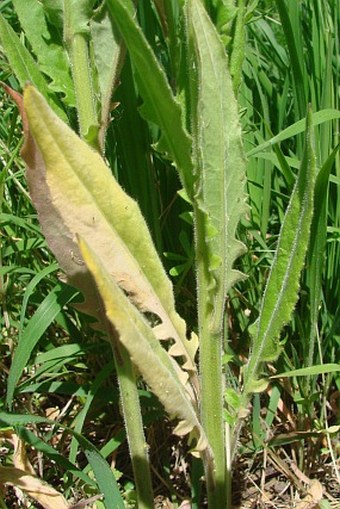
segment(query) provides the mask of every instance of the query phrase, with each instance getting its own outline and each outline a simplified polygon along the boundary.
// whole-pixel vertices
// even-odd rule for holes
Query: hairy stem
[[[80,31],[75,27],[71,11],[73,6],[69,0],[64,2],[64,35],[70,59],[76,99],[76,103],[79,123],[80,135],[82,138],[95,148],[98,149],[98,120],[96,110],[96,103],[93,88],[91,68],[89,59],[88,40],[88,35]]]
[[[115,362],[119,384],[121,401],[122,405],[125,424],[136,488],[138,505],[138,509],[148,509],[152,508],[154,504],[151,477],[148,454],[148,447],[145,439],[140,404],[137,387],[135,371],[126,350],[123,346],[112,343]]]
[[[223,391],[222,368],[222,331],[216,333],[211,331],[211,325],[213,311],[208,289],[211,278],[208,269],[209,259],[205,252],[204,231],[204,219],[203,214],[197,207],[195,212],[196,238],[198,301],[198,315],[200,346],[201,409],[201,421],[212,449],[214,460],[213,474],[211,476],[211,465],[205,464],[205,468],[208,496],[208,502],[209,508],[227,508],[226,501],[227,497],[226,474],[225,441],[223,417]]]

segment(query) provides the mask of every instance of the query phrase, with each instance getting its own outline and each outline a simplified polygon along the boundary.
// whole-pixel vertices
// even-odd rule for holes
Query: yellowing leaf
[[[39,502],[45,509],[68,509],[69,507],[64,497],[60,493],[50,486],[43,482],[40,478],[36,477],[34,469],[28,458],[23,440],[12,430],[0,431],[0,438],[12,443],[14,447],[13,462],[15,467],[6,467],[0,466],[0,483],[9,484],[19,488],[32,498]]]
[[[28,474],[23,470],[13,467],[6,467],[0,466],[0,483],[15,486],[19,488],[32,498],[41,504],[44,509],[68,509],[69,507],[64,497],[57,490],[46,484],[40,479],[32,475]]]
[[[99,291],[105,305],[107,316],[119,334],[119,339],[129,353],[132,362],[138,369],[147,383],[160,400],[171,417],[179,419],[179,424],[175,429],[175,433],[183,435],[193,432],[197,441],[196,450],[203,450],[209,447],[202,427],[199,422],[197,414],[192,402],[193,397],[184,386],[180,378],[180,370],[178,366],[163,348],[157,339],[152,329],[142,315],[130,301],[112,278],[94,252],[84,240],[80,239],[79,243],[82,255],[96,282]]]
[[[172,286],[163,268],[152,242],[150,234],[136,202],[126,195],[98,153],[93,150],[53,113],[43,98],[32,86],[27,86],[24,93],[24,110],[27,117],[26,142],[22,154],[28,165],[28,178],[31,195],[38,213],[43,232],[49,245],[67,276],[70,283],[82,290],[86,298],[85,310],[100,319],[100,300],[95,298],[95,292],[88,269],[84,264],[76,242],[76,234],[80,235],[96,252],[105,268],[140,310],[150,312],[159,318],[160,324],[153,330],[159,340],[171,338],[175,341],[170,354],[184,358],[184,366],[195,380],[196,367],[193,359],[197,348],[197,340],[186,340],[186,324],[175,311]]]

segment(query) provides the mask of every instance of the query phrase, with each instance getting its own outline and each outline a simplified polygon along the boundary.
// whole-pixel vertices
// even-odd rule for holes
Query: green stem
[[[138,503],[137,505],[139,509],[151,509],[154,505],[151,477],[148,454],[148,447],[145,439],[140,404],[137,387],[135,371],[125,348],[120,345],[114,345],[113,350],[120,390],[120,395],[123,411],[124,419],[131,458]]]
[[[66,0],[64,4],[64,35],[71,63],[72,72],[78,116],[80,133],[81,137],[96,149],[99,147],[98,140],[98,120],[96,110],[96,103],[93,88],[91,68],[89,59],[88,40],[88,35],[78,30],[74,23],[74,19],[75,15],[71,11],[73,7],[72,2]]]
[[[75,34],[73,37],[71,54],[73,78],[74,82],[80,130],[81,137],[87,139],[91,127],[98,124],[93,93],[92,81],[90,73],[87,42],[85,36],[81,34]]]
[[[197,271],[198,297],[198,316],[200,347],[201,408],[201,420],[213,453],[215,465],[213,475],[210,476],[209,465],[205,465],[208,499],[208,506],[212,509],[227,509],[226,461],[225,452],[225,441],[223,415],[223,390],[222,367],[222,331],[212,333],[210,325],[212,321],[213,308],[211,304],[211,297],[208,290],[211,283],[211,276],[208,269],[209,259],[206,253],[204,238],[204,219],[203,214],[197,206],[195,211]]]

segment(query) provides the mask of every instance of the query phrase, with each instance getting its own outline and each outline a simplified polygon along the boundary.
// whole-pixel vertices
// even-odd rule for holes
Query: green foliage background
[[[231,385],[237,386],[239,370],[247,355],[250,338],[249,328],[259,314],[259,304],[284,215],[303,154],[304,117],[309,102],[314,113],[317,166],[318,173],[315,194],[315,215],[299,299],[293,317],[281,336],[285,348],[277,367],[279,372],[339,361],[340,333],[340,205],[339,201],[340,161],[337,149],[339,128],[339,46],[340,10],[336,0],[290,2],[286,0],[237,2],[239,9],[244,8],[245,31],[238,36],[237,11],[233,2],[206,0],[205,4],[226,45],[240,108],[244,145],[247,157],[247,190],[250,208],[239,226],[238,235],[249,251],[235,264],[248,277],[230,291],[227,307],[228,338],[224,346],[226,358],[234,360],[232,366],[226,364],[225,375]],[[69,305],[80,297],[59,279],[58,267],[47,249],[26,187],[23,164],[19,155],[22,139],[17,110],[1,89],[2,113],[0,123],[0,203],[1,243],[0,260],[1,348],[2,354],[1,405],[5,408],[7,375],[16,346],[20,340],[28,343],[27,368],[15,390],[15,410],[45,415],[50,406],[63,410],[63,422],[88,437],[92,434],[104,457],[110,457],[124,442],[117,393],[107,344],[90,328],[90,319]],[[142,118],[140,91],[142,87],[126,55],[113,95],[107,102],[110,114],[105,147],[105,156],[122,187],[138,201],[163,262],[173,281],[178,310],[193,330],[197,327],[192,222],[190,205],[178,194],[182,187],[174,168],[155,148],[159,135],[158,127]],[[44,2],[47,17],[25,15],[20,9],[30,8],[35,2],[4,1],[0,5],[1,16],[13,30],[7,37],[20,37],[24,67],[21,75],[15,75],[8,61],[3,36],[0,66],[1,80],[19,91],[28,77],[46,96],[54,108],[77,132],[78,124],[71,76],[62,51],[62,32],[57,11],[49,9],[51,2]],[[181,101],[186,92],[186,74],[183,61],[181,39],[184,28],[179,19],[179,2],[172,0],[168,2],[146,0],[138,3],[138,20],[153,50],[164,68],[171,87]],[[276,389],[292,410],[298,430],[321,430],[337,421],[327,410],[326,403],[340,386],[339,374],[318,375],[312,373],[308,376],[289,379],[288,388],[278,383]],[[166,430],[157,428],[161,411],[155,398],[141,385],[145,425],[150,426],[151,446],[166,438]],[[72,475],[61,459],[66,450],[72,463],[77,459],[78,443],[73,439],[70,449],[66,443],[60,444],[60,454],[44,476],[49,483],[63,470],[66,494],[71,493]],[[255,455],[265,437],[265,429],[256,425],[260,412],[259,397],[255,396],[253,421],[247,423],[254,436],[243,444],[243,450]],[[171,462],[165,452],[151,447],[151,456],[167,486],[166,494],[174,499],[178,494],[170,482]],[[271,426],[278,401],[266,395],[263,403],[265,424]],[[117,468],[126,498],[130,496],[129,468],[120,458]],[[110,70],[103,71],[93,64],[93,85],[99,97],[103,75],[109,80]],[[308,473],[311,468],[302,451],[315,445],[311,437],[299,446],[300,466]],[[99,429],[110,425],[116,428],[114,435],[103,445],[104,437]],[[90,126],[83,135],[90,143],[99,124]],[[42,47],[35,35],[44,33],[53,38]],[[92,486],[77,480],[79,491],[95,492]],[[94,62],[97,49],[94,43],[90,55]],[[32,444],[33,437],[25,436],[27,443]],[[94,119],[99,105],[94,105]],[[111,52],[112,46],[101,50]],[[95,20],[101,19],[100,9]]]

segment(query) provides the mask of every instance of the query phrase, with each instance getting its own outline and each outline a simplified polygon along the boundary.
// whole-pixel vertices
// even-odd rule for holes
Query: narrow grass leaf
[[[94,345],[83,345],[75,343],[71,343],[57,347],[42,353],[39,353],[35,359],[35,364],[43,364],[46,362],[68,358],[87,355],[90,353],[93,348],[98,348]]]
[[[80,479],[90,486],[96,486],[95,482],[87,475],[81,470],[68,460],[64,455],[60,453],[52,446],[40,438],[34,433],[25,427],[17,426],[15,431],[18,433],[19,437],[36,450],[39,451],[45,455],[51,460],[71,474],[76,478]]]
[[[322,365],[316,365],[289,371],[275,375],[271,376],[270,379],[282,378],[300,376],[314,376],[322,374],[329,373],[340,372],[340,364],[324,364]]]
[[[95,447],[87,440],[83,436],[76,433],[73,433],[83,450],[95,476],[100,492],[103,494],[104,498],[103,502],[105,509],[124,509],[125,505],[122,497],[119,491],[119,487],[113,472],[109,464]]]
[[[300,274],[303,267],[306,252],[308,245],[313,209],[313,202],[315,175],[315,158],[313,146],[313,130],[311,111],[307,114],[304,155],[300,170],[290,201],[281,229],[275,256],[263,297],[258,321],[253,325],[253,338],[249,360],[244,372],[244,390],[246,395],[254,391],[263,390],[265,383],[259,382],[257,376],[262,362],[275,360],[279,356],[281,349],[279,341],[279,335],[284,324],[288,321],[297,300]]]
[[[288,2],[288,6],[284,0],[276,0],[276,4],[278,9],[290,57],[290,68],[292,72],[294,84],[293,93],[295,96],[295,110],[297,113],[298,118],[302,118],[307,106],[307,82],[306,78],[308,75],[305,64],[305,60],[302,55],[302,51],[303,45],[301,39],[301,32],[297,30],[299,14],[299,9],[298,2]]]
[[[128,3],[121,0],[107,0],[107,4],[113,20],[119,29],[129,52],[130,57],[137,75],[139,91],[144,101],[141,112],[145,119],[154,123],[160,127],[162,134],[157,146],[159,150],[166,153],[174,162],[177,168],[182,184],[191,199],[193,191],[194,171],[191,156],[191,139],[184,127],[184,121],[180,105],[173,95],[165,74],[146,39],[128,7]]]
[[[76,438],[84,451],[94,473],[100,491],[104,496],[104,503],[105,509],[124,509],[124,503],[119,491],[118,484],[110,466],[93,444],[81,435],[77,433],[72,429],[64,426],[49,419],[29,414],[23,415],[4,412],[0,412],[0,424],[11,427],[16,426],[26,426],[30,424],[43,424],[56,425],[65,430]]]
[[[6,399],[6,403],[10,408],[12,405],[15,388],[26,366],[34,348],[45,331],[55,318],[58,313],[60,313],[65,305],[73,300],[78,293],[78,291],[68,286],[58,284],[44,299],[28,323],[22,334],[14,355],[8,378]]]
[[[19,341],[20,341],[24,328],[24,323],[27,306],[30,297],[36,288],[40,281],[53,272],[58,269],[58,263],[53,263],[42,270],[34,276],[27,286],[23,298],[20,313]]]
[[[90,408],[94,399],[97,395],[99,390],[105,381],[113,371],[113,363],[109,363],[103,367],[95,378],[86,396],[85,404],[75,419],[73,425],[74,425],[74,429],[77,433],[81,433],[86,419]],[[77,445],[73,438],[70,446],[69,459],[73,464],[76,460],[78,450]]]
[[[251,157],[276,144],[303,132],[305,128],[305,120],[301,119],[287,128],[283,130],[277,135],[268,140],[249,151],[246,154],[247,157]],[[321,124],[332,120],[336,120],[340,118],[340,111],[333,109],[326,109],[313,113],[312,112],[312,117],[313,125],[316,126]]]
[[[315,186],[314,209],[314,213],[311,228],[311,238],[307,261],[308,265],[307,282],[309,289],[310,311],[310,327],[308,355],[307,363],[310,367],[313,364],[314,342],[318,320],[320,302],[322,291],[322,275],[324,268],[326,250],[327,234],[327,214],[328,192],[329,177],[337,154],[339,150],[340,145],[338,145],[329,156],[318,173]]]

